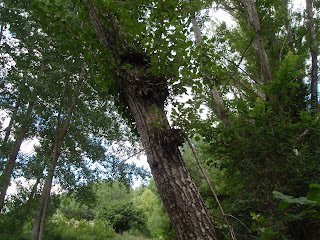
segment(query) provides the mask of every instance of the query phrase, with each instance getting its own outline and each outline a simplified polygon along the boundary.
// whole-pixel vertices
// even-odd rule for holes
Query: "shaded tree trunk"
[[[15,165],[16,159],[20,150],[21,145],[24,139],[30,123],[30,118],[35,102],[36,101],[31,101],[33,102],[30,102],[25,115],[24,121],[21,126],[19,130],[19,132],[12,149],[10,153],[8,161],[7,161],[5,170],[1,177],[1,184],[0,203],[0,211],[2,210],[4,203],[5,196],[10,183],[10,179]]]
[[[316,114],[318,111],[318,63],[317,59],[318,55],[318,46],[316,36],[315,25],[313,15],[312,5],[313,1],[311,0],[306,0],[306,8],[309,25],[310,39],[310,49],[312,61],[311,74],[311,107],[314,111]]]
[[[183,143],[183,138],[176,129],[170,128],[164,109],[164,102],[168,95],[168,88],[165,79],[160,76],[154,76],[146,71],[147,65],[142,66],[141,61],[137,62],[122,57],[121,61],[130,63],[133,67],[122,72],[116,72],[117,76],[117,82],[129,108],[138,129],[158,191],[161,197],[176,232],[177,236],[180,240],[207,239],[221,239],[215,229],[214,223],[210,214],[202,199],[198,190],[183,160],[178,147]],[[90,17],[97,34],[101,39],[102,44],[109,50],[116,47],[114,44],[119,36],[113,29],[105,27],[103,22],[99,18],[99,11],[91,0],[89,3]],[[112,61],[119,59],[121,57],[114,54],[118,51],[113,51]],[[130,49],[130,43],[126,43],[119,47],[125,49]],[[161,127],[153,127],[154,123],[160,124]],[[115,19],[110,21],[118,22]],[[138,55],[142,53],[135,53]]]
[[[248,23],[250,26],[254,31],[256,36],[255,43],[256,46],[259,54],[259,58],[261,63],[264,77],[267,83],[272,81],[272,77],[269,62],[269,60],[264,47],[263,39],[261,31],[261,27],[259,18],[256,6],[254,0],[242,0],[242,2],[246,10],[247,19]]]

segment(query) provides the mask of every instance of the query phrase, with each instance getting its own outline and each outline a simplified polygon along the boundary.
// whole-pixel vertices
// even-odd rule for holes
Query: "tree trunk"
[[[10,121],[8,127],[6,129],[5,138],[4,136],[3,144],[7,143],[13,126],[14,122],[17,112],[17,111],[20,106],[20,100],[18,99],[16,103],[16,105],[12,113]]]
[[[40,182],[40,178],[38,178],[32,189],[29,197],[26,203],[24,210],[23,215],[21,219],[21,225],[23,226],[26,219],[29,213],[32,202],[34,198],[34,196],[36,193],[38,185]]]
[[[177,235],[180,240],[194,240],[198,239],[205,240],[222,239],[217,233],[211,215],[204,203],[191,176],[186,167],[178,148],[183,143],[183,139],[177,129],[171,129],[168,123],[164,109],[164,102],[168,95],[168,91],[166,80],[158,76],[153,76],[145,70],[147,66],[141,66],[141,62],[136,62],[131,59],[122,59],[123,62],[129,62],[133,67],[122,72],[116,72],[118,85],[121,89],[122,95],[124,97],[138,129],[158,191],[162,199]],[[94,3],[89,2],[90,17],[97,34],[101,38],[101,42],[108,50],[112,49],[113,40],[109,38],[118,34],[105,27],[103,22],[98,17],[99,12]],[[126,43],[129,51],[129,43]],[[114,58],[120,57],[113,55]],[[126,44],[121,46],[125,48]]]
[[[12,113],[8,126],[5,131],[5,136],[2,142],[2,144],[0,150],[0,158],[5,158],[7,157],[7,153],[6,151],[8,147],[8,142],[12,128],[14,123],[18,108],[19,108],[20,104],[20,103],[19,99],[18,99],[15,107]]]
[[[38,240],[43,240],[44,235],[44,231],[46,219],[47,214],[50,200],[50,191],[47,191],[46,196],[45,204],[44,205],[43,212],[41,218],[39,234],[39,236]]]
[[[267,83],[272,81],[272,77],[269,64],[269,60],[265,50],[262,36],[261,31],[261,27],[259,18],[254,0],[242,0],[243,3],[246,10],[247,18],[248,23],[255,32],[256,38],[256,46],[258,50],[260,61],[262,66],[263,74],[264,72],[264,77]]]
[[[221,97],[215,84],[213,80],[211,78],[209,81],[211,86],[210,87],[210,91],[215,102],[217,106],[217,114],[221,120],[225,128],[229,128],[230,124],[227,110],[226,109]],[[193,32],[194,30],[195,42],[198,47],[202,42],[202,38],[198,22],[197,21],[194,12],[191,13]],[[187,3],[190,3],[190,0],[186,0]]]
[[[33,222],[32,233],[32,240],[38,240],[39,236],[39,232],[41,220],[41,216],[43,215],[43,211],[47,200],[50,196],[50,194],[55,167],[57,162],[55,161],[54,160],[51,164],[50,169],[43,188],[42,191],[39,201],[38,206],[36,210],[35,215]]]
[[[318,46],[316,37],[315,26],[313,15],[312,4],[313,0],[306,0],[306,8],[309,25],[310,39],[310,50],[312,59],[311,78],[311,107],[314,111],[316,114],[318,111],[318,86],[317,88],[318,82],[318,63],[317,59],[318,55]]]
[[[221,120],[223,124],[225,129],[228,129],[230,126],[230,124],[228,112],[224,105],[224,104],[218,91],[215,85],[213,80],[210,80],[211,85],[212,85],[210,90],[213,98],[216,104],[217,104],[218,114],[218,115]]]
[[[16,159],[18,154],[20,150],[21,145],[24,139],[30,123],[30,116],[34,106],[35,102],[35,101],[31,102],[30,102],[25,116],[24,121],[21,126],[19,132],[12,149],[8,160],[6,166],[5,170],[1,177],[1,183],[0,204],[0,211],[1,211],[3,207],[6,194],[8,188],[10,183],[11,175],[13,171],[15,164]]]
[[[63,122],[63,126],[61,126],[61,116],[62,106],[61,102],[58,116],[56,130],[56,134],[54,144],[53,158],[50,167],[50,169],[43,188],[36,211],[33,223],[32,232],[32,240],[38,240],[43,237],[43,233],[41,234],[41,228],[44,229],[45,219],[42,219],[42,216],[46,218],[46,210],[47,212],[46,204],[50,199],[50,194],[55,168],[57,165],[61,150],[65,135],[66,135],[73,112],[76,105],[79,94],[80,89],[82,85],[84,77],[84,70],[80,75],[78,85],[74,92],[74,96],[73,96],[71,105],[68,109],[66,117]],[[66,87],[65,87],[62,94],[62,100],[65,96],[66,92]]]
[[[3,34],[3,32],[5,28],[6,23],[4,22],[1,23],[0,32],[0,45],[2,44]],[[7,8],[7,4],[6,1],[2,1],[3,6],[1,7],[6,8]],[[4,19],[4,18],[0,13],[0,18]]]
[[[185,165],[178,148],[182,144],[183,140],[176,129],[171,129],[166,118],[162,101],[157,101],[159,92],[165,93],[166,89],[153,89],[154,96],[141,96],[139,93],[140,88],[135,84],[139,84],[133,76],[128,75],[128,79],[121,79],[121,86],[134,119],[141,138],[156,185],[173,225],[179,239],[183,240],[202,239],[218,239],[218,238],[212,218],[201,197],[193,180]],[[162,127],[152,127],[152,123],[159,123]]]

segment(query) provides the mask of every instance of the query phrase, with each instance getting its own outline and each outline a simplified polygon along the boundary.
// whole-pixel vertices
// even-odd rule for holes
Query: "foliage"
[[[55,214],[48,224],[46,235],[46,239],[60,239],[62,240],[67,239],[72,240],[70,239],[77,240],[100,240],[109,239],[116,234],[108,221],[97,220],[93,221],[88,221],[83,219],[79,221],[73,219],[69,220],[65,218],[60,214]]]
[[[281,212],[285,215],[285,217],[289,223],[297,225],[303,223],[307,226],[311,228],[315,226],[319,226],[319,222],[320,216],[319,212],[320,200],[320,184],[309,184],[309,190],[306,195],[306,197],[301,197],[295,198],[295,197],[283,194],[277,191],[273,191],[274,197],[281,200],[278,207]],[[319,235],[319,231],[314,231],[311,236],[315,237]]]
[[[251,212],[250,214],[252,218],[254,221],[252,225],[252,231],[257,232],[257,235],[258,233],[257,239],[262,240],[281,239],[281,234],[282,233],[273,231],[269,223],[262,215],[253,213]]]
[[[109,220],[113,227],[117,233],[121,233],[130,229],[136,229],[141,231],[143,230],[145,226],[145,222],[144,220],[145,218],[142,211],[135,207],[133,203],[129,202],[122,201],[118,203],[113,203],[108,206],[105,208],[100,210],[98,215],[98,219],[104,219]]]
[[[146,226],[148,230],[151,237],[157,239],[174,239],[175,235],[169,220],[168,216],[164,210],[163,204],[162,204],[160,199],[157,193],[153,192],[150,188],[153,183],[155,182],[151,181],[149,187],[144,190],[142,194],[138,198],[138,207],[143,211],[146,216],[147,221],[146,222]]]
[[[135,232],[142,233],[154,239],[175,239],[174,232],[152,179],[148,186],[134,190],[129,186],[135,176],[148,177],[148,172],[107,153],[112,142],[137,141],[136,126],[119,91],[116,76],[133,67],[131,62],[111,61],[113,54],[129,57],[132,52],[119,47],[127,40],[134,52],[141,53],[143,64],[148,64],[147,73],[166,78],[170,94],[167,103],[172,104],[173,126],[194,137],[194,143],[208,176],[216,190],[226,213],[233,216],[230,220],[239,239],[248,239],[251,233],[242,225],[250,225],[259,239],[306,238],[315,235],[319,226],[319,184],[320,169],[319,118],[310,108],[310,90],[308,86],[310,41],[304,13],[290,8],[289,1],[261,0],[253,1],[257,9],[261,31],[254,30],[248,21],[247,10],[239,1],[141,1],[94,1],[105,24],[110,24],[109,19],[116,17],[119,21],[113,30],[126,36],[116,39],[116,47],[105,50],[91,24],[87,1],[59,0],[12,1],[8,0],[0,4],[0,49],[1,78],[0,107],[13,122],[12,127],[1,129],[0,168],[2,174],[10,151],[22,125],[27,122],[26,114],[29,106],[36,99],[24,139],[37,138],[39,143],[31,157],[20,153],[12,179],[21,176],[29,179],[44,179],[51,159],[57,127],[66,116],[74,97],[78,98],[61,150],[56,172],[56,179],[67,192],[52,198],[46,231],[46,239],[94,239],[114,238],[130,239]],[[34,200],[25,228],[19,220],[31,190],[26,187],[7,199],[6,208],[0,219],[1,238],[16,237],[28,233],[29,222],[34,214]],[[189,148],[184,146],[183,157],[207,205],[223,229],[222,219],[208,187],[200,174]],[[207,25],[208,15],[202,9],[222,8],[230,13],[235,22],[233,26],[213,20]],[[256,40],[260,38],[269,63],[273,81],[267,82]],[[194,20],[199,20],[202,32],[206,32],[200,45],[194,44],[190,24]],[[226,112],[230,127],[223,126],[220,112],[221,102]],[[314,1],[315,23],[319,27],[319,1]],[[219,104],[211,93],[214,86],[222,100]],[[81,74],[84,80],[77,94]],[[205,118],[201,110],[204,105],[207,109]],[[185,102],[176,98],[189,96]],[[274,197],[281,200],[279,207]],[[4,136],[9,131],[9,138]]]

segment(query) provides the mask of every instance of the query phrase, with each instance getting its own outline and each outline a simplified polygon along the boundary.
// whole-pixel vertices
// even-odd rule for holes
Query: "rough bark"
[[[256,46],[258,51],[260,60],[262,67],[264,77],[267,83],[272,81],[272,77],[269,62],[269,60],[264,47],[263,38],[261,32],[261,27],[259,18],[256,6],[254,0],[242,0],[244,6],[246,10],[247,19],[248,23],[253,30],[254,30],[256,36],[255,43]]]
[[[141,62],[129,61],[133,67],[122,72],[116,72],[118,85],[127,104],[138,129],[158,191],[161,197],[176,232],[177,236],[180,240],[207,239],[220,239],[215,229],[214,223],[211,216],[202,199],[191,176],[186,167],[178,148],[182,144],[183,140],[177,130],[170,128],[164,109],[164,102],[168,95],[168,90],[165,79],[158,76],[153,76],[146,71],[146,65],[142,66]],[[98,10],[92,2],[89,2],[90,17],[97,34],[101,39],[101,43],[108,49],[115,47],[109,39],[113,35],[120,34],[114,31],[110,36],[110,29],[107,29],[99,18]],[[126,48],[125,41],[122,41],[122,47]],[[155,122],[159,127],[153,127]],[[117,58],[121,60],[120,56],[113,56]],[[116,39],[120,36],[114,36]],[[128,43],[127,47],[130,48]]]
[[[16,139],[12,149],[10,153],[9,158],[6,164],[6,168],[1,177],[1,184],[0,203],[0,211],[2,210],[7,190],[9,186],[12,173],[15,165],[16,159],[20,150],[21,145],[24,139],[30,123],[30,118],[35,102],[36,101],[31,101],[33,102],[30,102],[25,115],[24,120],[19,130],[19,132]]]
[[[312,61],[311,74],[311,107],[317,114],[318,110],[318,86],[317,88],[318,82],[318,63],[317,59],[318,55],[318,46],[316,36],[315,25],[313,15],[312,4],[313,0],[306,0],[306,8],[309,25],[310,41],[310,49]]]
[[[139,96],[138,90],[134,77],[129,75],[126,79],[121,79],[121,84],[123,92],[137,126],[148,160],[157,188],[172,222],[178,238],[182,240],[189,239],[218,239],[212,218],[201,197],[194,182],[191,177],[180,154],[178,147],[182,142],[176,130],[170,128],[164,112],[163,105],[158,103],[156,99],[147,99],[143,96]],[[163,126],[159,128],[151,127],[153,123],[158,123]],[[154,113],[152,106],[157,106]]]
[[[66,117],[64,120],[62,126],[61,119],[62,104],[61,102],[58,116],[56,130],[56,134],[54,144],[53,157],[47,177],[41,194],[35,214],[32,230],[32,240],[39,240],[40,234],[41,223],[45,224],[45,219],[42,219],[42,216],[46,216],[47,209],[45,206],[47,201],[49,201],[52,182],[54,176],[54,172],[57,165],[61,150],[64,139],[69,127],[70,120],[71,120],[74,109],[76,106],[79,93],[83,80],[84,76],[84,72],[81,73],[79,82],[77,87],[75,90],[71,105],[68,109]],[[66,91],[65,87],[62,94],[62,99],[65,97]]]

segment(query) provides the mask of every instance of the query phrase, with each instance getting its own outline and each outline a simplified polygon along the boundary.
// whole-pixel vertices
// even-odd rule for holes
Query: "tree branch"
[[[230,234],[232,239],[235,240],[237,240],[236,239],[233,228],[232,227],[229,223],[227,219],[223,209],[221,205],[217,195],[210,182],[199,159],[198,155],[195,149],[192,144],[190,139],[185,134],[185,139],[187,140],[188,144],[192,150],[193,153],[201,172],[205,179],[216,201],[224,219],[229,229]]]

